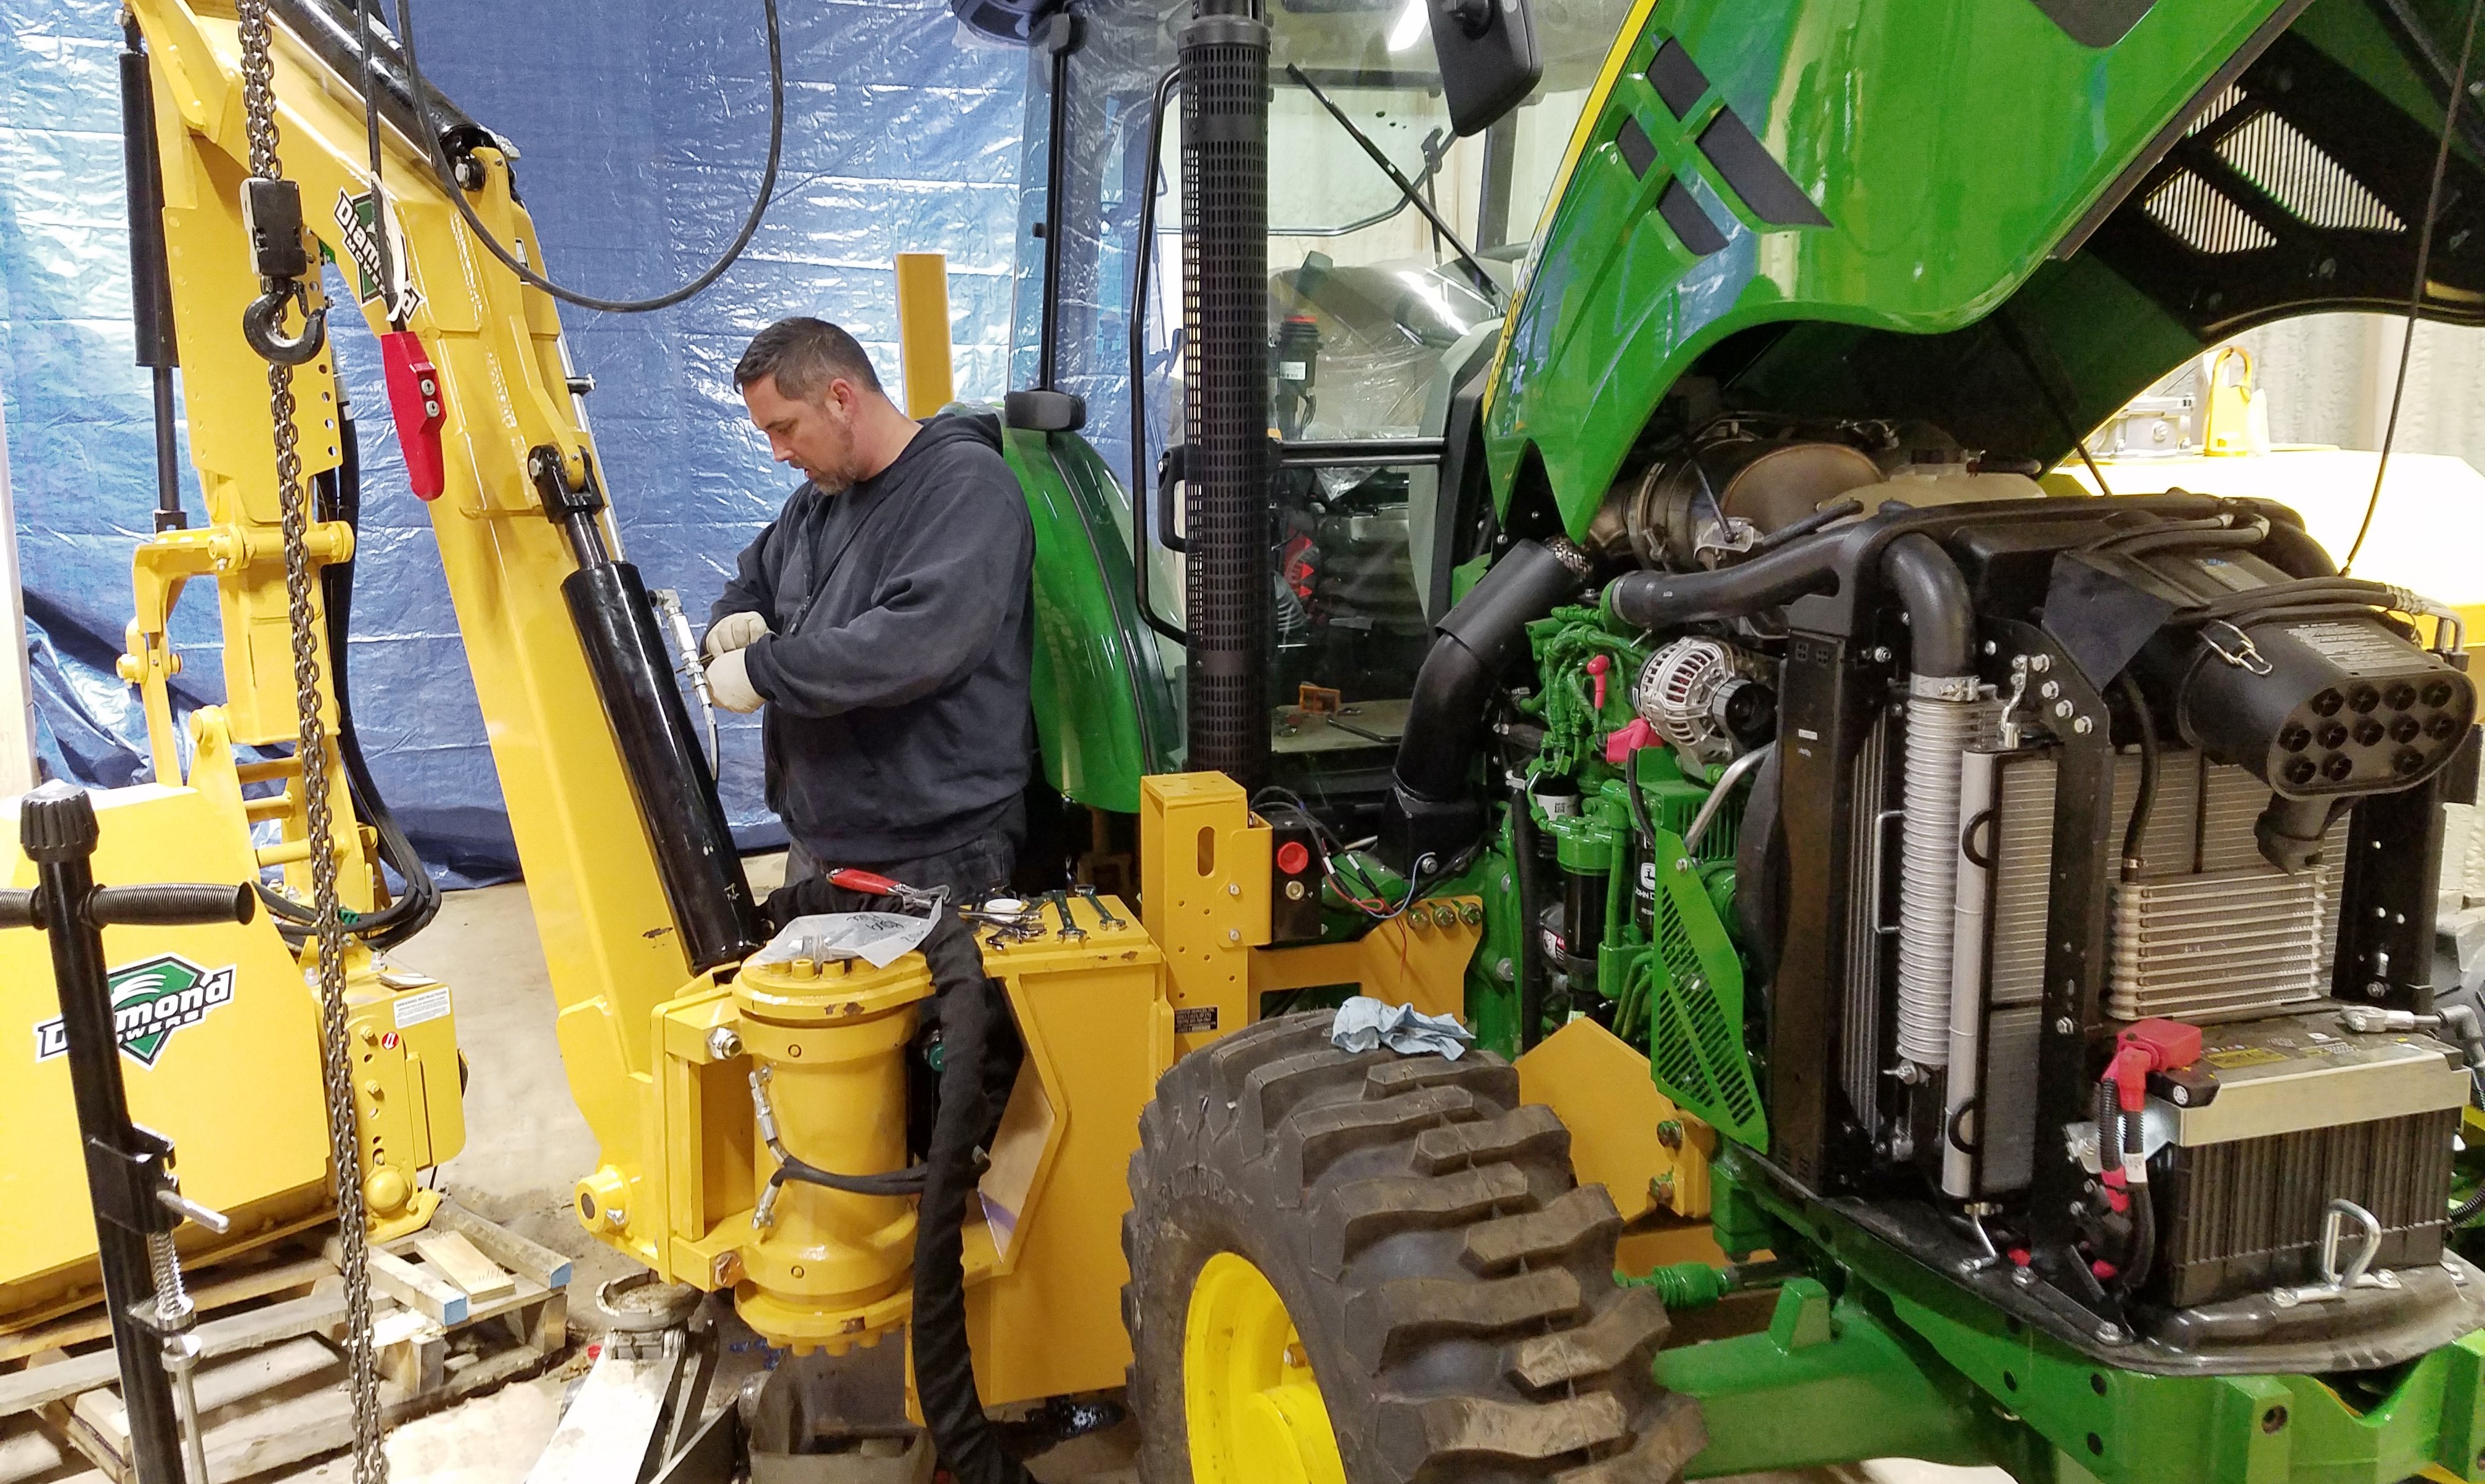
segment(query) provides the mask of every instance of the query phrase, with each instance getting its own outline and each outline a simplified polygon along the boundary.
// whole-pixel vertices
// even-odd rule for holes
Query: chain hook
[[[263,293],[243,311],[242,325],[245,341],[256,353],[268,362],[290,367],[304,365],[317,355],[325,344],[325,305],[313,309],[307,286],[300,281],[262,280]],[[300,334],[288,337],[280,328],[288,299],[298,305],[304,317]]]

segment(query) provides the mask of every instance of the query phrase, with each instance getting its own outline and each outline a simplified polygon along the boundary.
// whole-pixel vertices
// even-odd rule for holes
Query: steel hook
[[[312,309],[307,287],[299,279],[291,282],[261,280],[265,292],[246,308],[241,320],[245,341],[256,353],[270,363],[297,367],[315,357],[325,345],[324,308]],[[279,329],[288,297],[299,305],[305,317],[300,335],[288,338]]]

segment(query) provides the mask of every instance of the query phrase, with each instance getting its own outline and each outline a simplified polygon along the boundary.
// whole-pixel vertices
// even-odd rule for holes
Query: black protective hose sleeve
[[[257,904],[253,885],[138,884],[96,888],[86,903],[85,917],[92,925],[188,925],[211,923],[248,923],[255,915]]]
[[[1605,612],[1644,631],[1675,627],[1693,622],[1745,617],[1779,607],[1798,597],[1832,589],[1836,586],[1835,564],[1843,549],[1839,541],[1811,538],[1731,566],[1698,573],[1630,572],[1615,579],[1605,587],[1602,600]]]
[[[1946,678],[1973,674],[1974,627],[1971,593],[1955,563],[1931,536],[1910,533],[1891,541],[1882,553],[1880,574],[1895,589],[1907,617],[1912,651],[1909,667],[1912,674]]]
[[[917,1395],[940,1462],[959,1484],[1028,1484],[1028,1472],[1002,1446],[984,1415],[973,1372],[967,1324],[963,1265],[963,1225],[976,1176],[978,1144],[988,1138],[992,1115],[992,1053],[1000,1045],[1008,1014],[997,988],[985,976],[974,936],[953,913],[945,910],[922,948],[936,987],[943,1056],[915,1238],[912,1329]]]

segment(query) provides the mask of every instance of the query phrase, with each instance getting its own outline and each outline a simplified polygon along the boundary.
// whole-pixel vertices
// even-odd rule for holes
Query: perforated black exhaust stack
[[[1269,765],[1267,657],[1270,616],[1267,338],[1267,159],[1269,28],[1246,0],[1199,0],[1182,37],[1185,317],[1188,381],[1187,433],[1188,759],[1190,768],[1222,770],[1249,790],[1266,783]]]

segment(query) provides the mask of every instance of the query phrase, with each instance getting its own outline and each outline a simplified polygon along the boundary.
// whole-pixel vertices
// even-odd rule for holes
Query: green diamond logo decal
[[[110,971],[108,982],[119,1044],[123,1053],[144,1067],[152,1067],[175,1033],[203,1021],[209,1012],[232,1001],[236,966],[208,970],[178,955],[165,954]],[[62,1019],[55,1017],[35,1026],[38,1062],[65,1055],[67,1042]]]

